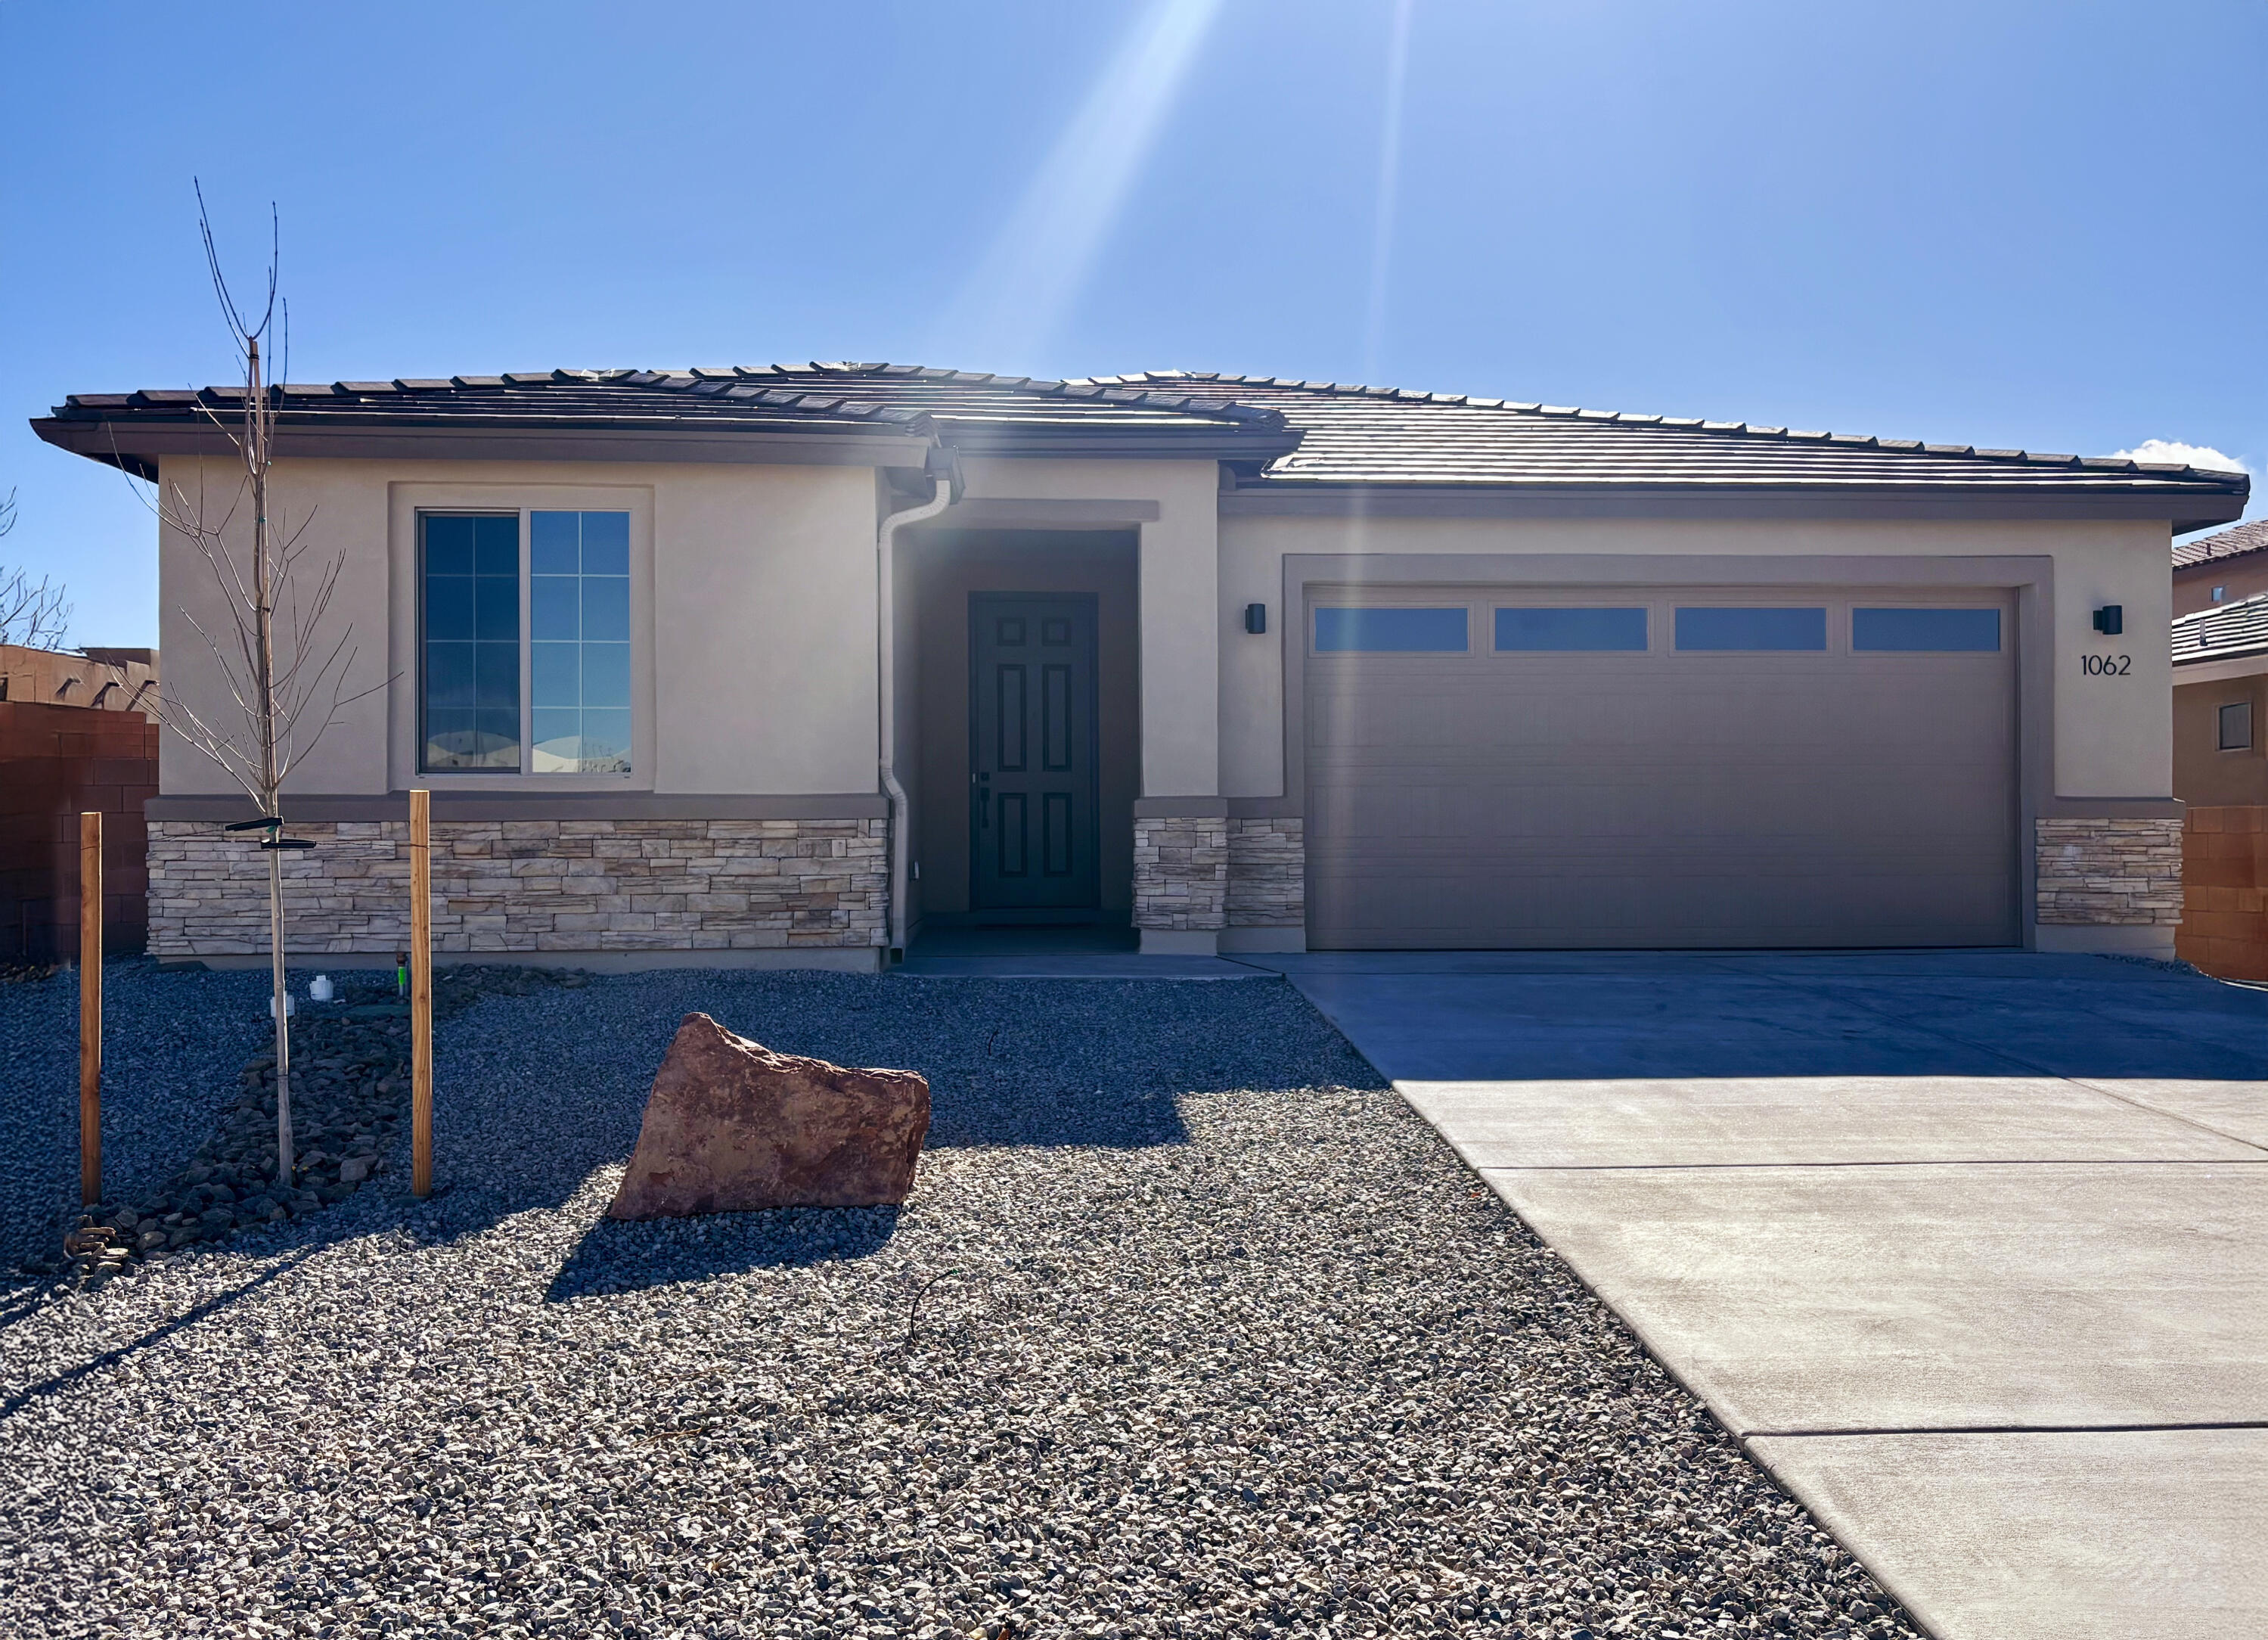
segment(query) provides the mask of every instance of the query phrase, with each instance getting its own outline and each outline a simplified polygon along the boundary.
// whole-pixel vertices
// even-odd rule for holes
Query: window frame
[[[397,673],[407,672],[409,681],[407,734],[388,761],[417,782],[497,791],[522,788],[533,781],[560,790],[608,791],[652,788],[654,734],[651,676],[651,491],[563,485],[563,495],[542,497],[541,484],[397,485],[396,538],[407,550],[395,561],[407,568],[406,608],[408,644],[394,648]],[[617,772],[538,771],[534,766],[532,513],[539,512],[617,513],[627,515],[630,541],[630,769]],[[430,769],[426,764],[425,671],[425,521],[431,517],[506,517],[517,518],[519,768],[515,769]]]
[[[526,771],[550,779],[595,774],[619,777],[636,773],[641,745],[637,726],[634,643],[629,595],[633,577],[629,539],[635,521],[627,509],[545,506],[526,508],[522,521],[526,538],[523,574],[525,608],[523,669],[526,675],[523,750]],[[576,650],[578,754],[583,735],[583,714],[592,711],[619,711],[630,720],[626,750],[627,768],[621,770],[543,770],[536,762],[541,744],[536,733],[537,713],[550,710],[537,701],[535,663],[537,643],[571,642]],[[534,596],[538,574],[533,517],[538,513],[577,517],[578,568],[569,578],[577,583],[578,636],[571,641],[543,638],[538,635]],[[623,519],[624,632],[621,639],[590,639],[581,630],[588,611],[584,582],[599,578],[581,565],[587,539],[581,519],[601,513],[614,513]],[[630,692],[619,707],[593,708],[582,701],[580,686],[592,660],[588,645],[621,642],[629,672],[624,680]],[[543,571],[546,576],[561,576],[558,571]]]
[[[413,765],[419,776],[519,779],[529,772],[528,716],[529,655],[527,629],[529,610],[526,510],[499,506],[423,507],[415,513],[412,545],[413,587],[416,614],[413,646]],[[428,765],[428,620],[427,524],[433,519],[501,519],[514,518],[516,533],[516,705],[519,762],[513,768],[475,767],[467,768],[434,767]]]
[[[2215,708],[2215,731],[2216,750],[2222,753],[2249,754],[2255,750],[2257,738],[2257,714],[2253,699],[2249,697],[2239,700],[2219,703]],[[2243,713],[2245,739],[2240,743],[2232,744],[2228,741],[2226,725],[2228,713],[2239,711]]]

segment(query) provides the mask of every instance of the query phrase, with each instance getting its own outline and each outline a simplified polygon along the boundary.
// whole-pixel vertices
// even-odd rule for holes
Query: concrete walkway
[[[1795,1494],[1942,1640],[2268,1636],[2268,994],[2115,959],[1987,952],[1925,954],[1394,954],[1241,959],[1283,971]]]

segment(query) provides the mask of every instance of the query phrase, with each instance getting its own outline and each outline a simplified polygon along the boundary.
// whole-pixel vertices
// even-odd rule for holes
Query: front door
[[[970,595],[972,909],[1044,912],[1095,909],[1099,904],[1094,598],[1089,595],[977,593]]]

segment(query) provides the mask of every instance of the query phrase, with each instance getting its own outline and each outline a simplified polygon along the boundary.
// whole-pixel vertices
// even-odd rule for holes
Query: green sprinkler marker
[[[406,998],[409,985],[408,964],[408,953],[401,952],[397,954],[397,994]]]

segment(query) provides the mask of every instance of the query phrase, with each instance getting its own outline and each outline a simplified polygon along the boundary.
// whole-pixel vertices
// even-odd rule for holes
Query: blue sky
[[[0,558],[70,584],[75,643],[155,640],[154,523],[124,480],[37,442],[24,423],[67,393],[228,380],[234,366],[202,267],[191,178],[202,178],[232,270],[256,278],[272,200],[280,211],[297,380],[850,358],[1058,376],[1179,366],[1358,381],[2089,454],[2178,441],[2268,469],[2268,4],[1516,4],[1502,0],[1084,0],[1079,4],[711,5],[90,6],[16,0],[0,8],[6,179],[0,263],[0,492],[16,488],[21,521]]]

